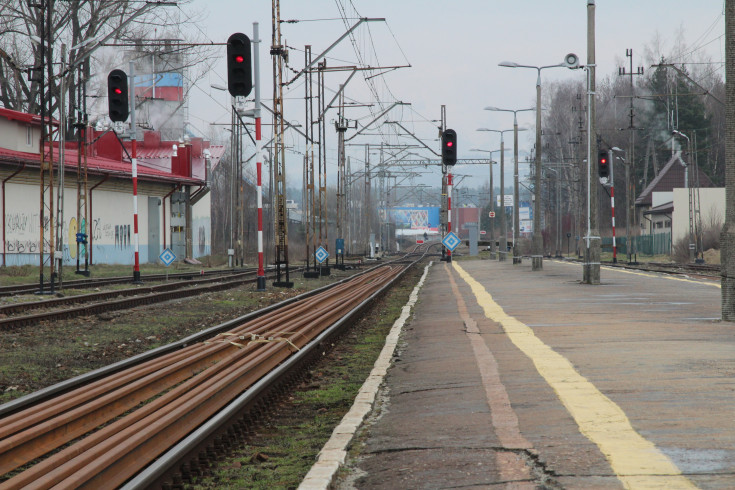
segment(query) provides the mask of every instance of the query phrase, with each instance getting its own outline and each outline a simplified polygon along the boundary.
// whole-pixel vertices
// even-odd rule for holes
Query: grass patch
[[[330,437],[333,430],[351,406],[357,393],[370,372],[384,345],[385,338],[423,271],[421,267],[415,267],[361,319],[357,321],[332,349],[311,370],[308,377],[287,399],[280,402],[276,418],[255,428],[256,434],[246,445],[213,469],[212,474],[195,482],[193,489],[255,489],[296,488],[314,463],[319,451]]]

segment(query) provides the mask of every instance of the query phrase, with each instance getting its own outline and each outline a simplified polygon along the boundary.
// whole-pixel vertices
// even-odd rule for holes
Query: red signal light
[[[244,61],[244,57],[242,55],[239,55],[235,56],[235,62],[239,63],[243,63]]]
[[[453,142],[449,141],[447,143],[447,147],[451,147],[453,146]]]
[[[605,164],[607,163],[607,159],[606,158],[602,158],[600,161],[601,164]]]
[[[114,87],[114,90],[115,94],[119,95],[122,94],[122,90],[121,89],[116,87],[115,89]]]

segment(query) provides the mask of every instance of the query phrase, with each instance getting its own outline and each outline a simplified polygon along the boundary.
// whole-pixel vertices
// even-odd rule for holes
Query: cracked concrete
[[[406,326],[401,341],[400,360],[390,368],[371,417],[367,418],[351,448],[344,477],[335,488],[520,488],[621,489],[624,481],[635,483],[639,474],[618,475],[598,446],[586,437],[551,385],[540,375],[533,360],[520,351],[500,325],[487,318],[466,282],[455,277],[454,291],[448,271],[440,263],[428,277],[411,322]],[[734,391],[735,330],[728,324],[707,320],[719,309],[719,291],[713,285],[605,270],[602,288],[578,284],[579,267],[548,261],[541,272],[530,273],[530,264],[518,266],[488,261],[461,262],[487,290],[503,310],[528,326],[539,339],[570,362],[576,371],[619,406],[636,431],[669,457],[692,483],[701,488],[732,488],[735,480],[735,427],[731,422]],[[486,370],[492,361],[476,361],[486,347],[496,366],[496,373]],[[669,305],[664,310],[649,307],[652,300]],[[631,303],[630,298],[647,298]]]

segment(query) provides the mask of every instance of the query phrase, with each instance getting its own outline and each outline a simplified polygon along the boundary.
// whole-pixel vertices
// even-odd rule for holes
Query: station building
[[[114,133],[88,130],[84,145],[68,141],[62,151],[56,142],[51,149],[54,165],[54,185],[53,206],[57,217],[60,172],[64,171],[62,234],[63,246],[61,251],[65,265],[77,264],[77,255],[87,257],[90,263],[134,264],[132,165],[128,155],[132,155],[132,141],[119,141]],[[163,249],[170,248],[179,260],[192,259],[211,254],[211,216],[208,178],[211,171],[217,166],[224,153],[224,147],[212,145],[201,138],[187,138],[179,141],[163,140],[158,131],[143,131],[141,140],[137,142],[139,250],[140,263],[156,262]],[[39,116],[0,108],[0,211],[2,215],[0,265],[38,264],[41,244],[41,188],[40,181],[41,141],[41,121]],[[78,232],[88,235],[87,245],[76,246]],[[45,237],[52,222],[45,216]],[[84,188],[84,170],[86,166],[86,192]],[[46,243],[43,251],[48,253],[50,246]],[[78,210],[79,201],[87,203]]]
[[[687,167],[687,163],[681,158],[681,152],[676,152],[637,198],[635,204],[641,235],[668,235],[672,244],[688,236],[689,224],[689,211],[690,205],[699,211],[702,222],[706,224],[724,222],[724,188],[715,188],[709,177],[698,167]],[[694,198],[694,202],[690,202],[690,195]]]

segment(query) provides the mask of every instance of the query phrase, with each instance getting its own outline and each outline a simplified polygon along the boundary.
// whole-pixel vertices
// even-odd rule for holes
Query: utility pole
[[[440,229],[439,238],[441,241],[447,233],[448,199],[447,174],[447,167],[442,163],[442,180],[441,199],[440,222]],[[440,139],[446,128],[446,106],[441,104],[441,121],[439,131]],[[446,248],[442,245],[441,250],[442,256],[441,260],[446,261],[447,259]]]
[[[644,75],[644,68],[639,66],[636,72],[633,71],[633,49],[626,49],[626,57],[629,58],[629,71],[626,72],[625,67],[619,67],[619,76],[629,76],[630,97],[629,108],[629,146],[628,157],[625,162],[626,206],[626,251],[628,264],[634,264],[633,254],[635,253],[635,247],[634,243],[631,239],[631,224],[634,224],[635,217],[633,215],[633,197],[636,191],[635,179],[631,179],[631,166],[635,170],[634,166],[635,162],[635,130],[637,129],[634,124],[634,104],[635,92],[633,80],[634,75]]]
[[[726,102],[725,106],[726,122],[726,145],[725,149],[726,173],[726,200],[725,223],[720,237],[722,261],[721,272],[721,310],[722,320],[731,322],[735,321],[735,0],[725,0],[726,70]]]
[[[283,139],[285,128],[283,109],[283,77],[284,63],[288,56],[288,51],[282,43],[280,13],[280,0],[272,0],[272,44],[270,52],[273,57],[273,128],[275,136],[273,158],[273,170],[275,178],[274,200],[273,205],[275,209],[275,249],[276,281],[273,283],[274,287],[293,287],[293,282],[290,281],[288,262],[288,228],[286,202],[286,180],[285,147]]]
[[[335,128],[338,134],[338,168],[337,191],[337,245],[335,251],[335,262],[338,268],[344,269],[344,255],[346,254],[345,239],[345,224],[347,219],[347,188],[348,184],[346,167],[345,146],[345,133],[349,127],[349,120],[344,117],[345,106],[344,97],[344,85],[340,85],[340,97],[338,118],[335,122]]]
[[[365,222],[365,234],[364,238],[370,249],[366,255],[368,257],[373,257],[374,251],[374,245],[372,239],[373,234],[372,227],[371,189],[370,158],[370,145],[366,145],[365,150],[365,164],[364,187],[364,200],[365,204],[363,213]]]
[[[325,80],[324,71],[326,68],[326,58],[322,62],[318,63],[318,86],[319,94],[318,98],[319,118],[319,215],[319,243],[329,252],[328,235],[328,215],[326,189],[327,185],[326,180],[326,130],[325,107]],[[326,266],[322,265],[320,268],[321,275],[329,275],[329,260],[327,257]]]
[[[86,60],[78,66],[77,101],[77,109],[74,126],[77,131],[78,145],[77,178],[77,212],[76,216],[78,229],[76,240],[76,257],[77,265],[75,273],[86,276],[90,276],[89,263],[90,225],[87,220],[88,190],[87,159],[87,141],[88,119],[86,103],[86,83],[81,82],[84,76],[84,64],[89,62]],[[84,253],[84,270],[80,269],[81,256]]]
[[[41,25],[40,56],[32,73],[36,76],[40,76],[40,88],[39,92],[41,115],[40,166],[40,204],[39,223],[40,235],[38,244],[40,277],[38,294],[53,294],[56,280],[54,266],[55,256],[53,188],[54,184],[53,165],[53,136],[51,84],[53,79],[52,49],[51,34],[52,17],[51,0],[47,0],[34,6],[40,10],[40,21]],[[45,273],[47,269],[50,282],[50,291],[44,290]],[[48,245],[48,256],[44,253]]]
[[[586,245],[583,272],[583,282],[587,284],[596,285],[600,284],[600,265],[601,243],[598,220],[599,211],[597,171],[591,160],[596,157],[597,153],[595,87],[595,0],[587,0],[587,64],[586,68],[588,79],[587,83],[588,107],[587,136],[587,152],[588,218],[587,235],[584,240]]]
[[[504,154],[505,150],[504,145],[503,131],[500,132],[501,137],[500,148],[500,196],[499,194],[500,202],[500,215],[499,217],[501,221],[499,247],[500,249],[498,259],[500,261],[505,261],[507,253],[507,223],[505,201],[504,174]]]
[[[305,126],[306,140],[306,153],[304,163],[304,171],[305,205],[303,211],[305,215],[306,269],[303,275],[306,278],[316,278],[320,276],[316,268],[316,260],[314,256],[316,245],[314,178],[314,131],[313,100],[313,72],[309,69],[305,74],[305,98],[306,122]],[[306,45],[304,54],[305,58],[305,66],[310,66],[312,56],[311,45]],[[311,269],[313,259],[314,270]]]

